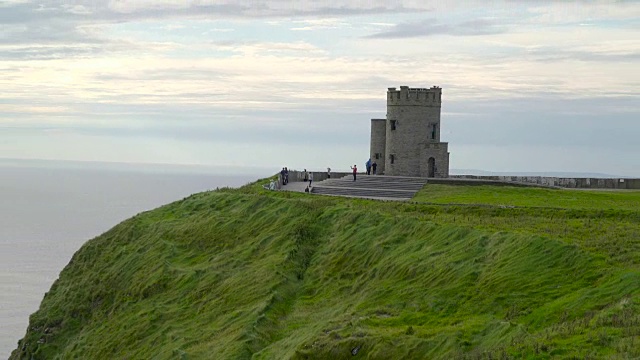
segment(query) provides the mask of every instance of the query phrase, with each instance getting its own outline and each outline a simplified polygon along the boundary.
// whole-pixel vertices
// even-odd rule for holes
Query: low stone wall
[[[532,183],[528,183],[509,181],[495,180],[485,179],[477,179],[455,178],[450,177],[448,178],[428,178],[427,184],[459,185],[472,186],[480,186],[484,185],[497,186],[526,187],[547,187],[549,186]]]
[[[553,177],[531,176],[486,176],[464,175],[454,175],[449,178],[497,181],[525,183],[556,187],[569,188],[602,189],[640,189],[640,179],[636,178],[567,178]]]
[[[300,182],[304,181],[304,171],[289,170],[289,182]],[[308,171],[308,173],[313,173],[313,182],[317,182],[325,180],[328,178],[326,171],[322,172],[323,171]],[[331,171],[331,178],[340,178],[346,176],[351,176],[353,172],[335,172]],[[279,175],[279,183],[282,184],[282,180]],[[358,173],[359,176],[363,173]]]

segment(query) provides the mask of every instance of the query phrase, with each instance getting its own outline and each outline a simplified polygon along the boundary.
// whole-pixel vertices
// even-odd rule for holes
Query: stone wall
[[[386,119],[371,119],[371,131],[370,154],[370,158],[372,162],[376,161],[377,167],[377,173],[384,174],[386,153],[385,149],[386,143],[386,129],[387,125],[386,123]]]
[[[436,157],[436,164],[448,164],[448,152],[434,151],[429,154],[424,154],[431,144],[440,144],[441,88],[423,89],[413,89],[403,85],[399,91],[394,88],[389,89],[387,99],[386,137],[384,174],[394,176],[422,176],[422,164],[431,156]],[[442,156],[446,153],[446,159]]]
[[[300,182],[304,181],[304,171],[289,170],[289,182]],[[320,181],[328,179],[326,171],[309,171],[309,173],[313,173],[313,183]],[[331,178],[340,178],[346,176],[351,176],[353,172],[335,172],[331,171]],[[359,175],[364,172],[358,172]]]
[[[431,177],[429,173],[429,158],[435,158],[435,177],[440,178],[447,178],[449,175],[449,160],[448,143],[427,143],[424,147],[420,160],[420,177]]]
[[[640,189],[640,179],[635,178],[568,178],[552,177],[530,176],[485,176],[463,175],[454,175],[450,178],[463,179],[470,179],[487,180],[526,183],[566,188],[602,189]]]

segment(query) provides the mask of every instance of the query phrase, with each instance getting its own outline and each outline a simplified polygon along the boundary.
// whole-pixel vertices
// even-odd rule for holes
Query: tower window
[[[391,129],[392,130],[396,130],[397,120],[392,120],[390,121]]]
[[[380,159],[380,155],[382,154],[379,153],[375,153],[375,159],[378,160]]]
[[[390,163],[393,164],[395,163],[395,156],[396,155],[392,154],[390,156]]]
[[[436,139],[437,129],[437,124],[433,124],[432,126],[431,139],[435,140]]]

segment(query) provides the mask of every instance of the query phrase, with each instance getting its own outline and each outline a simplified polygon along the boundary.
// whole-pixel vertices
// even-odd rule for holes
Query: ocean
[[[271,174],[266,169],[219,169],[176,166],[143,166],[116,164],[0,160],[0,359],[7,358],[26,332],[29,315],[37,310],[41,300],[61,271],[82,244],[106,231],[120,222],[136,214],[185,197],[191,194],[226,186],[237,187]]]

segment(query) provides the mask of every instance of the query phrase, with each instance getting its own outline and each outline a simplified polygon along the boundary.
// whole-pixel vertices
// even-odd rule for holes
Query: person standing
[[[308,173],[306,169],[304,169],[304,182],[307,182],[308,180]]]
[[[311,188],[313,179],[313,172],[309,172],[309,188]]]
[[[356,181],[357,170],[357,166],[355,163],[353,167],[351,167],[351,168],[353,172],[353,181]]]
[[[327,167],[327,178],[330,179],[331,177],[331,168],[329,167]]]
[[[377,164],[374,159],[374,162],[372,164],[372,169],[373,175],[376,175],[377,173]]]
[[[287,167],[285,167],[284,170],[285,181],[284,181],[286,186],[287,183],[288,185],[289,179],[289,172]]]
[[[368,160],[365,165],[366,167],[366,171],[367,175],[370,175],[371,173],[371,159],[368,159]]]

